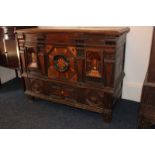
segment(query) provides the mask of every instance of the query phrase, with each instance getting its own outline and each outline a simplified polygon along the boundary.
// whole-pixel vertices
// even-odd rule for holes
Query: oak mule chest
[[[16,31],[16,37],[18,42],[20,63],[22,75],[25,87],[25,93],[30,96],[51,101],[55,103],[59,103],[103,114],[104,121],[111,121],[112,117],[112,108],[115,102],[121,97],[122,89],[122,83],[124,75],[124,61],[125,51],[126,35],[130,28],[122,27],[52,27],[44,29],[42,28],[25,29]]]

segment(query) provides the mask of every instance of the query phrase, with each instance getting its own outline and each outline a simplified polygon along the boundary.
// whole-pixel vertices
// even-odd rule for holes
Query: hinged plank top
[[[35,28],[23,29],[17,30],[14,32],[19,33],[42,33],[59,32],[78,32],[99,34],[110,35],[119,36],[123,34],[124,33],[130,32],[128,31],[131,30],[127,27],[49,27],[45,28]]]

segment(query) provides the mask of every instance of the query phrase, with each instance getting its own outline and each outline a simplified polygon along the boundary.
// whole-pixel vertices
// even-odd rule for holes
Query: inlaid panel
[[[101,78],[103,73],[102,66],[102,58],[103,50],[99,48],[86,48],[86,76],[88,77],[97,78]]]
[[[71,99],[76,100],[77,96],[76,98],[77,93],[76,91],[76,87],[70,86],[64,84],[56,83],[52,83],[46,82],[46,88],[48,88],[48,92],[46,92],[46,94],[54,98],[63,99]]]
[[[27,51],[27,67],[30,69],[38,69],[37,57],[37,53],[36,48],[32,47],[28,47],[26,51]]]
[[[44,51],[42,47],[41,51],[38,47],[27,47],[26,50],[25,54],[26,56],[26,69],[30,72],[36,74],[36,73],[41,75],[46,76],[47,73],[46,68],[46,62],[47,64],[46,60],[45,51],[44,53],[45,49]],[[23,63],[23,60],[22,61]]]
[[[50,48],[46,47],[47,50],[46,51],[48,55],[48,77],[51,78],[61,79],[62,80],[77,81],[77,76],[78,78],[77,71],[77,62],[76,60],[77,52],[75,47],[62,47],[50,46],[48,47]]]

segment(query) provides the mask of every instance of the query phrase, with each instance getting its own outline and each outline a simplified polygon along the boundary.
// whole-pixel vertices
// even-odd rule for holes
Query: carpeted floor
[[[64,105],[51,103],[47,101],[39,100],[34,100],[33,102],[27,98],[22,89],[21,80],[15,79],[3,85],[0,89],[0,128],[3,129],[61,129],[132,129],[137,128],[138,116],[138,110],[139,104],[131,101],[123,100],[116,104],[114,108],[113,119],[111,123],[105,123],[102,118],[100,114],[95,113],[84,110],[77,109]]]

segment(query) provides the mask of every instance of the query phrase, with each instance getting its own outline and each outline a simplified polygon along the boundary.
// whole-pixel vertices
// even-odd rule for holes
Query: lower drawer
[[[105,98],[103,90],[98,89],[94,88],[88,88],[80,86],[81,87],[74,85],[76,86],[72,86],[68,84],[63,84],[54,82],[50,82],[42,80],[34,79],[30,79],[26,80],[29,81],[26,85],[29,83],[28,91],[32,92],[34,94],[39,95],[43,95],[49,99],[50,98],[61,102],[62,100],[67,101],[74,103],[78,106],[77,104],[94,108],[104,108],[104,102]]]
[[[76,87],[70,87],[72,86],[56,83],[46,83],[46,93],[47,95],[53,97],[51,98],[55,98],[70,99],[77,100],[77,95],[76,97],[77,92]]]
[[[49,82],[41,80],[33,79],[28,80],[30,81],[30,90],[34,93],[39,94],[43,94],[49,96],[51,96],[53,98],[70,99],[74,99],[75,100],[77,99],[76,94],[77,94],[76,91],[76,87],[72,87],[67,85],[57,83]]]

